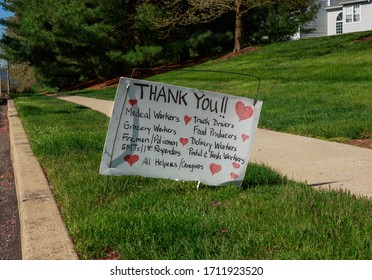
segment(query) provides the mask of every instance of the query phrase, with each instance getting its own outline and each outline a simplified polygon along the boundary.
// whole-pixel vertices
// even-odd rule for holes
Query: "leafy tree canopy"
[[[288,39],[303,24],[311,19],[316,13],[317,1],[313,0],[151,0],[140,1],[136,0],[5,0],[0,4],[15,15],[11,18],[1,20],[1,24],[6,26],[6,33],[1,40],[2,57],[13,63],[27,64],[33,67],[38,80],[48,85],[63,88],[79,82],[94,79],[102,79],[122,75],[133,67],[148,66],[175,61],[183,61],[192,56],[209,55],[228,50],[230,45],[235,45],[234,50],[238,52],[246,43],[259,43],[265,40],[271,41]],[[279,22],[281,28],[277,28]]]

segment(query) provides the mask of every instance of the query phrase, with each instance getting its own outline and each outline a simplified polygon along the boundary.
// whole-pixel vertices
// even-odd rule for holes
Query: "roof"
[[[365,2],[371,2],[368,0],[330,0],[330,6],[328,7],[336,7],[345,5],[349,4]]]

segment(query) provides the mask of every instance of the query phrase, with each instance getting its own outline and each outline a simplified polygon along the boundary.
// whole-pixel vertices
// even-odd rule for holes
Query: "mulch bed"
[[[371,41],[372,39],[372,35],[370,36],[366,36],[358,39],[357,41]]]
[[[361,147],[366,148],[372,149],[372,138],[367,138],[369,139],[356,139],[349,141],[348,145],[349,144]]]

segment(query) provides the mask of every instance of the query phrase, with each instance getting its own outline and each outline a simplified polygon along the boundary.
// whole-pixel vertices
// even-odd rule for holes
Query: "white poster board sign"
[[[121,78],[117,91],[112,115],[107,135],[100,168],[100,175],[138,175],[146,177],[163,178],[186,181],[199,181],[209,185],[223,185],[229,183],[234,183],[240,185],[243,180],[257,127],[262,105],[261,101],[235,96],[183,87],[127,78]]]

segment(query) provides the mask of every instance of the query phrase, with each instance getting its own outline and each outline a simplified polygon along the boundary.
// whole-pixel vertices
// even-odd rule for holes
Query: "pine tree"
[[[2,40],[2,48],[7,59],[17,62],[26,62],[35,68],[36,73],[45,83],[62,88],[83,80],[103,78],[112,75],[119,63],[115,59],[111,54],[117,50],[120,37],[115,36],[115,24],[109,20],[109,10],[101,9],[105,1],[101,0],[84,0],[78,1],[62,0],[58,1],[48,0],[8,0],[3,4],[6,8],[14,13],[14,17],[3,22],[7,27],[7,33]]]

